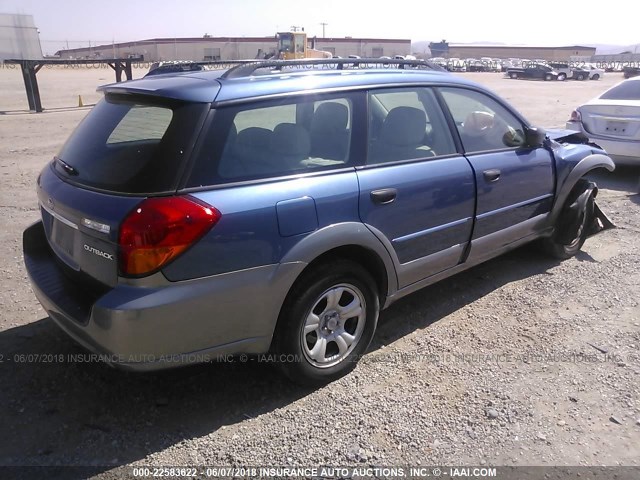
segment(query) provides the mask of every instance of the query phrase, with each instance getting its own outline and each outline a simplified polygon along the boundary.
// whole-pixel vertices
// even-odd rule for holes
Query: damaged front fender
[[[591,171],[600,168],[604,168],[609,171],[613,171],[616,168],[613,162],[607,155],[596,153],[587,156],[578,161],[563,178],[558,177],[558,184],[556,188],[556,194],[550,217],[550,221],[552,225],[556,225],[564,208],[573,192],[575,196],[574,190],[583,177]],[[585,185],[578,194],[583,193],[584,189],[588,188],[588,184],[594,184],[590,182],[583,181]],[[564,160],[556,158],[557,166],[557,170],[559,170],[558,162]],[[597,186],[595,191],[597,193]]]
[[[590,236],[603,230],[609,228],[614,228],[615,226],[596,204],[595,199],[598,193],[598,189],[595,183],[587,180],[581,179],[573,189],[570,196],[561,211],[557,222],[557,226],[554,232],[554,237],[556,241],[562,244],[570,244],[580,233],[583,223],[586,230],[586,236]],[[584,223],[585,215],[589,221]]]

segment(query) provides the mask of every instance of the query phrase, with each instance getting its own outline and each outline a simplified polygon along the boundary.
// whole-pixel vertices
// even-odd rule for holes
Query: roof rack
[[[281,72],[285,68],[296,68],[302,70],[309,70],[316,66],[322,66],[322,69],[327,69],[344,70],[345,68],[372,69],[386,69],[391,68],[404,69],[408,67],[419,68],[437,71],[446,71],[441,66],[425,60],[411,60],[391,59],[369,58],[350,58],[344,59],[340,58],[322,59],[278,60],[258,60],[241,63],[230,68],[219,78],[229,79],[246,77],[251,75],[257,70],[267,68]]]

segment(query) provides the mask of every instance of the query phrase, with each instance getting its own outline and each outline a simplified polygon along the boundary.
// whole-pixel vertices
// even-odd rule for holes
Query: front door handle
[[[370,194],[371,199],[374,203],[382,205],[392,203],[396,199],[397,195],[397,189],[391,188],[382,189],[371,191]]]
[[[483,171],[483,175],[486,181],[490,182],[494,182],[500,179],[501,171],[498,169],[490,169],[488,170]]]

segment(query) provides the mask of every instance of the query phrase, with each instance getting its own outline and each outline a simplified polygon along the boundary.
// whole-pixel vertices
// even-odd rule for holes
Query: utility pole
[[[322,27],[323,34],[323,38],[325,38],[325,27],[329,24],[325,22],[321,22],[320,24]]]

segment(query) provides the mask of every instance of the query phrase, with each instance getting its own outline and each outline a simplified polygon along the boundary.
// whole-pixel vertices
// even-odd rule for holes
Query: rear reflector
[[[149,198],[143,201],[124,219],[119,230],[119,262],[120,274],[124,276],[141,276],[150,274],[158,270],[184,252],[212,228],[221,219],[221,213],[216,209],[189,196],[163,197]]]

